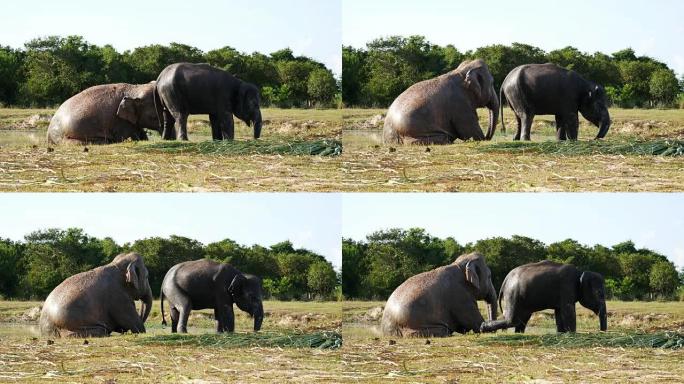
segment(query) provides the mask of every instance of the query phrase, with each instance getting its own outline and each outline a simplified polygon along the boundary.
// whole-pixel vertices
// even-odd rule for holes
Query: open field
[[[365,302],[349,301],[343,303],[343,330],[344,344],[341,357],[345,365],[345,374],[365,382],[383,382],[390,378],[395,382],[534,382],[538,383],[565,382],[681,382],[684,375],[684,349],[640,348],[631,346],[607,347],[603,345],[622,336],[646,333],[661,333],[666,330],[678,332],[684,336],[684,302],[608,302],[608,332],[600,335],[598,320],[591,312],[578,305],[578,335],[556,336],[552,311],[546,311],[533,315],[525,334],[519,337],[511,331],[480,335],[468,334],[439,339],[403,339],[384,337],[377,332],[378,310],[373,309],[382,306],[384,302]],[[590,347],[559,346],[561,341],[583,341],[592,338],[599,338],[598,344]],[[551,345],[543,346],[538,343],[540,338],[552,340]]]
[[[314,155],[303,154],[310,147],[317,148],[323,140],[340,142],[342,134],[342,112],[338,110],[289,110],[265,108],[262,112],[264,119],[261,139],[252,143],[252,129],[236,119],[236,141],[232,143],[212,143],[208,117],[201,115],[191,116],[188,125],[190,144],[171,143],[189,150],[168,151],[168,142],[163,142],[156,132],[148,132],[150,142],[133,142],[88,147],[87,153],[82,146],[55,146],[53,151],[48,152],[45,136],[50,117],[54,110],[17,109],[0,109],[0,191],[335,191],[339,189],[340,159],[330,151],[313,150]],[[28,121],[35,115],[44,116],[36,121]],[[202,142],[203,151],[193,150]],[[219,150],[206,149],[215,144]],[[289,148],[294,143],[298,148]]]
[[[504,108],[507,132],[503,134],[499,123],[495,138],[489,142],[460,142],[446,146],[404,146],[392,147],[382,144],[382,119],[371,121],[373,116],[384,114],[386,110],[374,109],[349,109],[344,111],[345,124],[343,138],[345,151],[342,157],[343,189],[361,191],[491,191],[495,192],[536,191],[684,191],[684,156],[644,155],[629,149],[636,141],[642,145],[662,144],[666,141],[679,140],[677,145],[684,146],[684,110],[638,110],[610,109],[613,125],[602,143],[592,142],[598,130],[580,116],[579,143],[545,143],[556,139],[553,116],[537,116],[532,127],[532,143],[523,143],[511,150],[512,137],[515,130],[514,116],[510,108]],[[479,109],[481,127],[486,127],[487,117],[485,109]]]
[[[251,319],[244,313],[236,309],[236,333],[232,335],[214,335],[213,311],[192,311],[189,323],[189,336],[171,336],[169,327],[162,328],[159,301],[155,301],[151,314],[146,323],[147,333],[139,335],[114,335],[108,338],[88,339],[87,345],[83,339],[56,339],[52,344],[38,334],[35,320],[28,319],[26,313],[40,302],[0,302],[0,381],[41,382],[48,378],[61,382],[127,383],[192,382],[203,383],[226,382],[339,382],[340,368],[340,349],[327,347],[310,347],[306,344],[309,340],[341,332],[341,302],[288,302],[264,301],[266,315],[260,332],[256,335],[251,332]]]

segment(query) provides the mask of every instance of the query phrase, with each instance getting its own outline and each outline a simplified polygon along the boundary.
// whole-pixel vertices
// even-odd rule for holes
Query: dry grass
[[[34,302],[0,302],[0,382],[15,380],[31,383],[42,382],[47,378],[60,382],[100,382],[117,383],[140,382],[145,383],[202,381],[196,382],[312,382],[338,382],[341,371],[339,349],[255,346],[272,335],[276,338],[293,334],[319,334],[323,330],[340,332],[341,326],[341,304],[333,302],[312,303],[268,301],[264,303],[266,314],[261,333],[256,335],[249,332],[251,320],[243,313],[236,309],[236,334],[231,338],[246,341],[250,346],[227,346],[226,341],[232,337],[221,338],[214,335],[211,311],[193,311],[189,323],[190,339],[210,338],[223,340],[223,345],[210,346],[194,343],[169,343],[170,330],[160,326],[159,305],[157,301],[147,323],[148,333],[141,335],[114,335],[108,338],[89,339],[86,345],[83,339],[56,339],[53,344],[36,334],[30,323],[18,323],[17,318],[28,309],[40,303]],[[160,340],[168,343],[154,343]]]
[[[381,123],[373,128],[364,123],[371,117],[383,113],[385,110],[344,110],[345,128],[343,135],[345,150],[342,156],[343,190],[362,191],[496,191],[684,191],[684,158],[643,155],[601,154],[571,155],[521,152],[515,153],[487,152],[487,148],[510,142],[514,128],[511,110],[505,110],[508,131],[505,135],[499,130],[493,141],[460,143],[447,146],[430,146],[429,151],[424,146],[402,146],[391,148],[381,143]],[[612,109],[611,113],[614,123],[603,144],[609,146],[614,143],[669,139],[684,140],[684,110],[630,110]],[[536,117],[531,136],[534,142],[554,140],[555,130],[550,116]],[[596,128],[581,119],[580,140],[589,142],[597,132]],[[486,117],[483,109],[480,114],[481,126],[486,126]]]
[[[344,315],[342,359],[346,366],[346,375],[364,382],[383,382],[390,378],[397,382],[539,382],[627,382],[648,380],[659,382],[680,382],[684,374],[684,350],[679,349],[608,347],[543,346],[533,343],[507,345],[504,341],[514,337],[512,332],[482,335],[457,335],[449,338],[431,339],[429,344],[423,339],[400,339],[381,336],[374,327],[376,322],[360,322],[369,309],[385,304],[381,302],[344,302]],[[611,301],[607,305],[609,312],[609,332],[607,336],[638,332],[657,332],[664,328],[684,332],[684,302],[656,303]],[[555,338],[547,335],[556,332],[551,312],[545,311],[532,317],[525,337],[532,339]],[[587,339],[598,332],[598,320],[592,313],[578,306],[578,338]]]
[[[340,162],[338,157],[299,155],[284,155],[277,153],[260,154],[249,151],[245,153],[168,153],[143,150],[158,148],[160,140],[158,133],[150,133],[150,142],[133,142],[101,146],[89,146],[87,153],[82,146],[59,146],[49,153],[45,140],[45,127],[26,128],[21,125],[33,114],[51,114],[51,110],[0,109],[0,191],[333,191],[338,190]],[[286,146],[290,143],[314,142],[326,139],[341,140],[342,122],[340,110],[287,110],[263,109],[264,123],[261,140],[268,146]],[[210,139],[209,117],[200,115],[190,117],[189,134],[191,142],[204,142]],[[236,141],[251,141],[251,129],[236,121]]]

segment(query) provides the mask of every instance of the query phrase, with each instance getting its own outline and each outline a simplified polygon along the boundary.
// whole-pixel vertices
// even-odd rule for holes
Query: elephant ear
[[[128,97],[129,96],[124,96],[119,105],[116,114],[119,117],[133,124],[137,124],[138,119],[136,111],[136,103],[137,105],[136,99]]]
[[[482,99],[483,89],[483,80],[481,75],[477,69],[470,69],[466,74],[464,82],[467,88],[473,92],[475,96],[475,98],[479,103]]]
[[[234,278],[232,280],[228,288],[228,292],[232,294],[238,290],[242,284],[245,279],[245,277],[241,274],[236,274]]]
[[[475,289],[479,291],[480,289],[480,284],[479,277],[475,263],[472,261],[468,261],[465,268],[465,276],[467,281],[474,286]]]
[[[139,291],[141,287],[140,283],[139,276],[136,270],[135,262],[132,262],[128,264],[126,272],[126,282],[133,285],[136,291]]]

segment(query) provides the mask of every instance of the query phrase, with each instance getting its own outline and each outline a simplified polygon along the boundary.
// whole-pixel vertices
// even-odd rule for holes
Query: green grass
[[[186,346],[221,348],[249,348],[253,347],[268,348],[307,348],[334,349],[342,347],[342,336],[336,332],[319,332],[309,333],[291,332],[287,333],[277,332],[260,332],[252,334],[213,334],[191,335],[174,334],[168,335],[158,335],[151,337],[138,339],[137,342],[143,345]]]
[[[607,333],[577,333],[534,335],[515,334],[511,335],[501,335],[494,338],[482,338],[477,341],[484,345],[533,346],[569,348],[591,348],[596,347],[629,348],[650,348],[679,349],[684,348],[684,335],[677,332],[657,332],[653,333],[625,332],[616,333],[611,332]]]
[[[376,126],[369,126],[370,118],[386,112],[381,109],[353,109],[344,111],[345,126],[343,133],[344,154],[340,157],[343,172],[350,181],[343,189],[352,191],[441,192],[544,192],[548,191],[583,192],[587,191],[628,192],[648,191],[671,192],[684,190],[684,157],[670,155],[682,152],[681,147],[684,140],[684,110],[636,110],[610,109],[613,125],[604,140],[594,141],[597,130],[584,119],[580,118],[579,143],[556,143],[553,116],[537,116],[534,120],[531,143],[514,143],[512,137],[514,133],[513,114],[508,108],[504,113],[508,129],[506,133],[501,132],[500,126],[491,142],[459,142],[444,146],[389,146],[382,143],[382,119]],[[674,148],[667,156],[652,156],[664,150],[665,143],[671,143]],[[481,126],[486,127],[488,117],[484,108],[479,113]]]
[[[34,114],[51,114],[55,110],[0,109],[0,191],[79,192],[112,192],[117,191],[140,192],[267,191],[271,192],[304,191],[338,191],[342,182],[340,155],[342,132],[342,110],[309,110],[264,108],[262,112],[264,123],[261,138],[255,142],[252,138],[252,129],[236,119],[235,142],[212,143],[208,115],[191,115],[188,124],[189,142],[185,143],[162,141],[157,132],[148,132],[150,142],[133,142],[88,147],[64,145],[47,150],[46,127],[26,127],[26,122]]]
[[[253,141],[209,141],[192,143],[176,142],[161,142],[138,146],[136,150],[143,152],[187,154],[222,155],[229,155],[233,156],[240,155],[305,155],[336,156],[342,154],[342,143],[337,140],[315,140],[311,141],[301,140],[286,141],[282,140],[273,141],[271,140],[255,140]]]

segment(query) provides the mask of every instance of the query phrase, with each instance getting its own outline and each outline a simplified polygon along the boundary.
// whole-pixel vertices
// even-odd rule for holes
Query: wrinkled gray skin
[[[150,313],[152,302],[152,294],[148,280],[148,271],[141,256],[135,253],[119,254],[108,264],[67,278],[52,291],[44,302],[39,322],[41,333],[46,336],[77,337],[99,337],[108,336],[113,332],[123,333],[129,331],[136,333],[145,333],[144,323]],[[140,314],[136,313],[135,300],[142,300]]]
[[[162,137],[169,140],[177,139],[182,140],[188,140],[187,131],[187,119],[189,114],[209,114],[213,140],[234,140],[234,115],[250,126],[254,123],[254,138],[259,139],[262,125],[262,119],[260,109],[259,90],[255,85],[245,82],[222,70],[206,64],[176,63],[168,66],[159,74],[157,81],[157,93],[162,105],[164,126]]]
[[[452,264],[413,276],[400,285],[390,296],[385,307],[381,324],[384,335],[411,337],[446,337],[454,332],[463,333],[470,331],[479,332],[484,320],[478,308],[476,300],[485,300],[488,304],[488,315],[490,320],[496,319],[497,313],[496,299],[497,295],[491,280],[491,272],[480,253],[473,253],[460,256]]]
[[[233,302],[240,309],[254,318],[254,331],[258,331],[261,327],[264,315],[262,300],[262,280],[255,276],[243,273],[228,264],[223,264],[207,259],[179,263],[172,267],[166,274],[162,283],[161,300],[162,324],[166,325],[163,303],[165,296],[169,302],[172,325],[172,333],[178,332],[187,333],[187,322],[191,310],[212,308],[217,322],[217,332],[234,332],[234,321]]]
[[[88,88],[67,100],[57,110],[51,120],[47,133],[47,139],[50,144],[60,144],[64,143],[79,144],[105,144],[121,142],[128,139],[135,140],[145,140],[149,139],[144,128],[156,130],[161,133],[161,127],[155,110],[153,94],[155,84],[151,83],[138,85],[121,83],[100,85]]]
[[[388,110],[384,124],[383,139],[386,144],[451,144],[455,139],[468,140],[489,140],[493,135],[498,120],[499,102],[493,83],[493,78],[485,62],[480,59],[462,62],[457,69],[440,76],[414,84],[396,98]],[[489,124],[486,137],[480,127],[476,109],[486,106],[489,110]]]
[[[506,328],[515,327],[515,333],[523,333],[533,312],[549,309],[555,310],[555,319],[558,332],[576,332],[576,320],[575,303],[578,302],[598,315],[599,319],[600,330],[604,332],[607,328],[607,318],[604,279],[600,274],[588,271],[582,272],[572,265],[553,262],[547,260],[524,265],[511,270],[504,280],[500,291],[499,302],[503,299],[505,306],[503,310],[504,319],[486,322],[481,329],[484,333]]]
[[[535,115],[555,115],[557,140],[577,140],[579,124],[578,111],[589,121],[600,129],[595,139],[604,138],[609,129],[611,122],[607,106],[606,94],[603,87],[585,79],[575,72],[550,63],[545,64],[528,64],[517,67],[508,74],[503,83],[500,90],[502,125],[502,131],[505,132],[505,124],[503,120],[503,104],[505,99],[516,115],[517,125],[517,132],[513,140],[530,140],[530,130]]]

